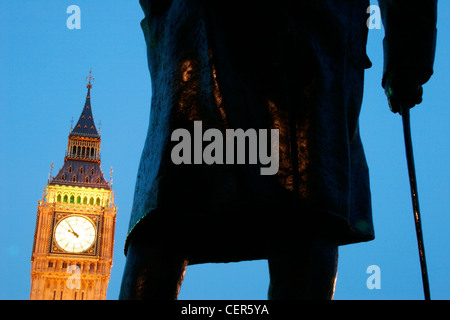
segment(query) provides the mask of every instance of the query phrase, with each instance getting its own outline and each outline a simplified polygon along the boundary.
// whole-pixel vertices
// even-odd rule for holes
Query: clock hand
[[[69,230],[67,231],[73,234],[74,234],[78,239],[79,235],[73,231]]]
[[[68,225],[71,230],[72,231],[68,230],[68,231],[72,233],[78,238],[79,236],[73,229],[69,223],[67,222]]]

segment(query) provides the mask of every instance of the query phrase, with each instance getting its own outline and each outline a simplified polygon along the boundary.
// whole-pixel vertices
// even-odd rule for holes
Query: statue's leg
[[[180,255],[176,255],[174,250],[170,250],[166,247],[154,244],[150,245],[144,241],[140,241],[136,239],[129,244],[126,263],[124,271],[119,299],[126,300],[134,300],[155,299],[176,300],[178,296],[184,276],[188,262]]]
[[[334,294],[334,290],[337,272],[338,256],[338,247],[336,243],[330,240],[323,238],[311,238],[303,240],[301,245],[297,246],[288,245],[280,243],[273,246],[268,259],[270,279],[270,283],[268,293],[268,299],[273,300],[302,299],[310,299],[331,300]]]

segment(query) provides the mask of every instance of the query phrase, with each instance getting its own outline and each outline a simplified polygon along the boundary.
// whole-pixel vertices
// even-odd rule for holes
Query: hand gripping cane
[[[430,293],[427,268],[425,256],[425,251],[422,232],[420,212],[419,206],[417,185],[416,178],[412,142],[410,124],[410,108],[406,107],[402,107],[401,112],[402,117],[405,146],[408,169],[411,193],[414,217],[416,233],[418,245],[423,285],[425,300],[430,300]]]

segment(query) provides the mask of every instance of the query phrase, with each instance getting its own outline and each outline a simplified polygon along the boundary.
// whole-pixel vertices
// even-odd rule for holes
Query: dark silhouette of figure
[[[333,297],[340,245],[372,240],[374,236],[367,165],[359,133],[358,120],[363,94],[364,70],[372,65],[366,55],[368,0],[235,1],[177,0],[140,0],[145,16],[141,23],[147,44],[149,67],[152,80],[152,96],[149,129],[140,164],[125,251],[127,258],[120,295],[120,299],[177,299],[187,264],[267,259],[270,273],[269,299],[329,299]],[[411,107],[421,102],[422,86],[432,76],[436,36],[437,1],[379,0],[386,33],[384,44],[385,59],[383,83],[392,111],[397,112],[401,104]],[[261,163],[227,164],[175,164],[171,158],[173,148],[178,142],[170,138],[175,129],[183,128],[194,136],[195,120],[202,121],[203,129],[279,129],[278,155],[279,169],[274,175],[260,175]],[[194,145],[192,152],[199,152]]]

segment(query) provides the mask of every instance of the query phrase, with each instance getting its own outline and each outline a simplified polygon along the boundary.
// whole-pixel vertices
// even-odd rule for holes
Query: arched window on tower
[[[90,180],[89,176],[86,176],[85,178],[85,182],[88,183],[90,182]]]
[[[64,203],[67,203],[68,201],[68,196],[66,195],[64,195],[63,200]]]
[[[101,201],[99,197],[97,197],[96,201],[96,205],[100,205],[101,203]]]
[[[74,203],[75,201],[75,199],[73,195],[71,196],[70,197],[70,203]]]
[[[61,202],[61,196],[59,193],[57,196],[57,202]]]

